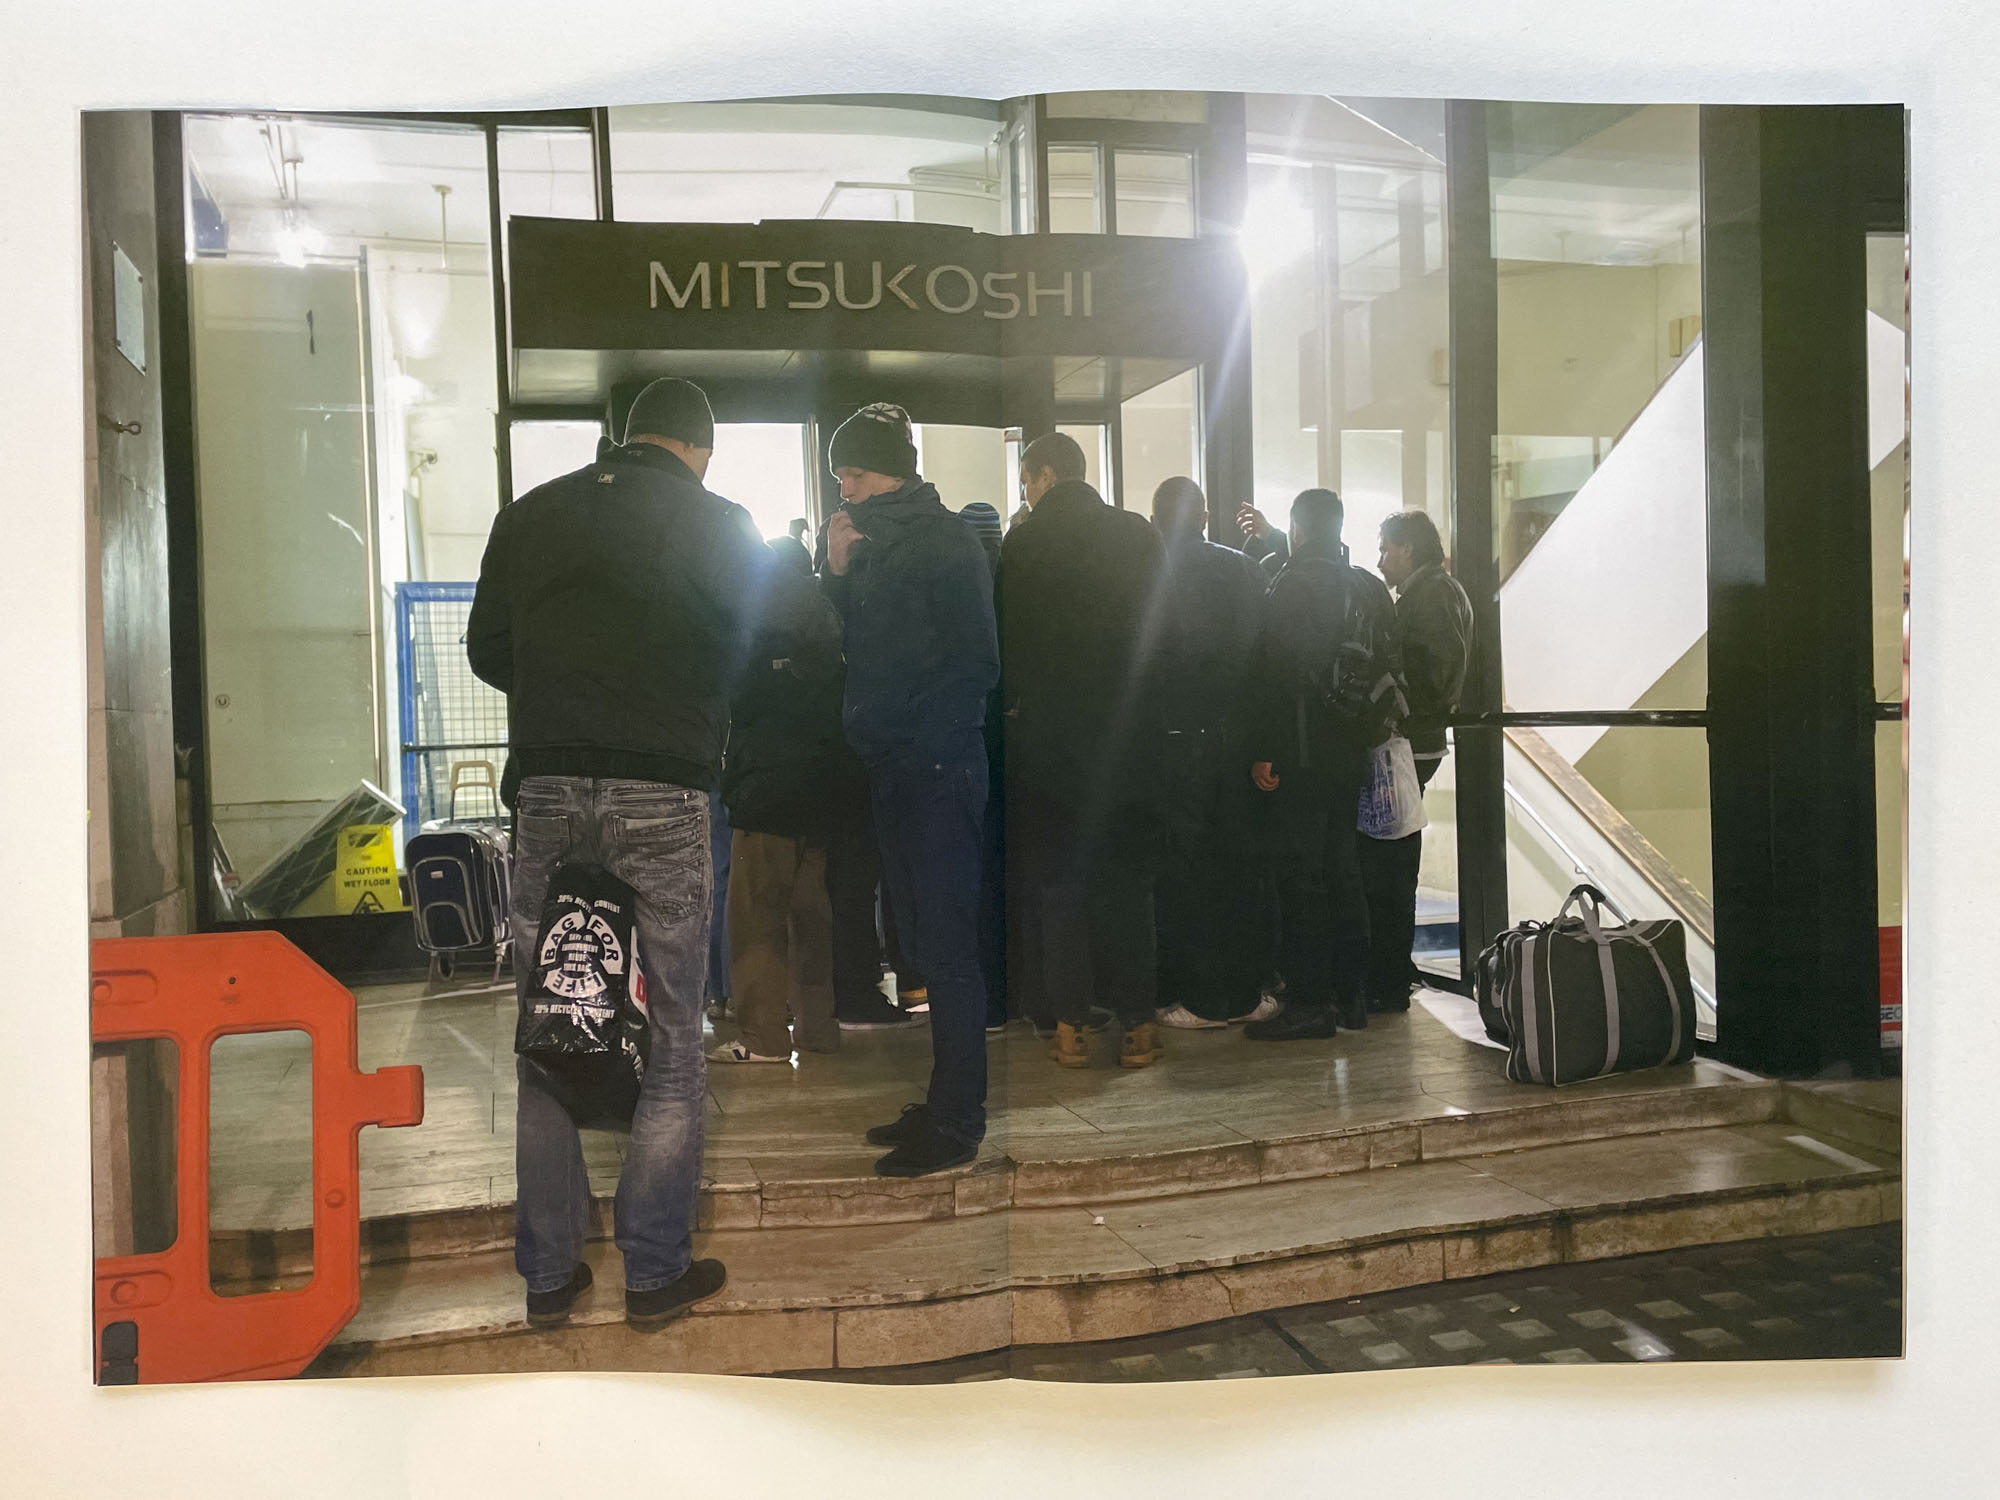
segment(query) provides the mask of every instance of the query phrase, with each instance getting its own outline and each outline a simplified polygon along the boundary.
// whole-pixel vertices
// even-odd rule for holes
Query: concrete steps
[[[905,1197],[850,1176],[781,1184],[713,1184],[711,1202],[733,1192],[744,1221],[697,1235],[697,1254],[721,1256],[732,1274],[726,1291],[662,1333],[636,1336],[623,1325],[617,1252],[598,1239],[587,1250],[599,1281],[564,1330],[529,1333],[509,1250],[497,1247],[410,1258],[379,1256],[364,1275],[363,1310],[314,1368],[323,1376],[602,1368],[755,1374],[920,1363],[1004,1347],[1130,1337],[1266,1310],[1518,1269],[1709,1243],[1856,1227],[1901,1217],[1901,1189],[1891,1097],[1876,1086],[1749,1084],[1740,1087],[1666,1090],[1601,1098],[1550,1096],[1547,1104],[1112,1158],[1036,1159],[1026,1144]],[[856,1216],[815,1224],[809,1216],[847,1211]]]
[[[1501,1151],[1691,1129],[1751,1125],[1779,1119],[1786,1109],[1785,1085],[1760,1079],[1690,1088],[1682,1069],[1623,1079],[1620,1093],[1540,1092],[1528,1103],[1410,1118],[1354,1119],[1351,1110],[1303,1111],[1258,1130],[1194,1131],[1190,1145],[1157,1128],[1047,1134],[1001,1122],[978,1160],[958,1172],[905,1181],[877,1178],[870,1169],[880,1152],[857,1141],[851,1154],[817,1158],[782,1176],[747,1159],[710,1159],[697,1224],[704,1231],[772,1230],[939,1222],[1013,1209],[1128,1202],[1473,1157]],[[363,1218],[363,1264],[479,1254],[512,1247],[513,1204],[502,1202]],[[255,1285],[294,1279],[311,1270],[310,1228],[218,1232],[210,1237],[214,1274],[225,1284]],[[594,1199],[590,1238],[611,1238],[611,1197]],[[1853,1107],[1827,1095],[1819,1115]]]

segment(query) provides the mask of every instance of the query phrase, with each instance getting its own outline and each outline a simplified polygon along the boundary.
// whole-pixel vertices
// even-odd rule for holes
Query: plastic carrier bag
[[[648,1055],[646,999],[636,946],[636,895],[629,885],[597,865],[564,864],[553,873],[544,901],[539,929],[528,957],[532,973],[520,1010],[514,1047],[534,1081],[562,1105],[580,1127],[630,1128]]]
[[[1357,827],[1362,834],[1380,840],[1399,840],[1428,826],[1410,742],[1402,736],[1393,736],[1373,749],[1370,779],[1364,787],[1358,804]]]

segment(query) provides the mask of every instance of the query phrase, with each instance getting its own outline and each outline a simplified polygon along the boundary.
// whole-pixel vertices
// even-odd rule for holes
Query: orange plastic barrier
[[[301,1371],[355,1314],[360,1304],[359,1131],[363,1125],[415,1126],[424,1118],[422,1069],[407,1065],[364,1074],[358,1067],[355,1005],[351,993],[275,932],[250,932],[166,938],[100,940],[92,944],[92,1036],[96,1043],[168,1038],[179,1046],[177,1122],[177,1240],[163,1253],[97,1259],[94,1284],[98,1379],[103,1385],[291,1377]],[[314,1259],[311,1282],[298,1290],[219,1297],[210,1286],[209,1227],[210,1048],[222,1035],[302,1030],[312,1041],[312,1160]]]

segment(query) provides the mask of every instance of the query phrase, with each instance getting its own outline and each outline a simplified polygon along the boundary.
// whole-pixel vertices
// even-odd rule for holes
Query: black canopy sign
[[[514,344],[521,349],[670,350],[902,350],[991,356],[1109,355],[1201,360],[1219,356],[1247,304],[1242,262],[1229,241],[1089,235],[994,236],[950,226],[876,222],[779,221],[750,224],[629,223],[519,218],[510,220],[510,287]]]

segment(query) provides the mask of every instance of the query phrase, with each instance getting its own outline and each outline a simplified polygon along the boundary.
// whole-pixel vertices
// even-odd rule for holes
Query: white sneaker
[[[1169,1028],[1194,1030],[1201,1029],[1225,1029],[1227,1022],[1197,1016],[1183,1004],[1177,1004],[1171,1007],[1158,1011],[1156,1018],[1158,1024]]]
[[[1277,1015],[1282,1008],[1282,1002],[1276,995],[1265,993],[1253,1011],[1244,1016],[1231,1018],[1229,1024],[1239,1024],[1254,1021],[1262,1021]]]
[[[790,1063],[789,1055],[776,1056],[753,1053],[743,1041],[737,1040],[716,1048],[707,1054],[709,1061],[737,1063]]]

